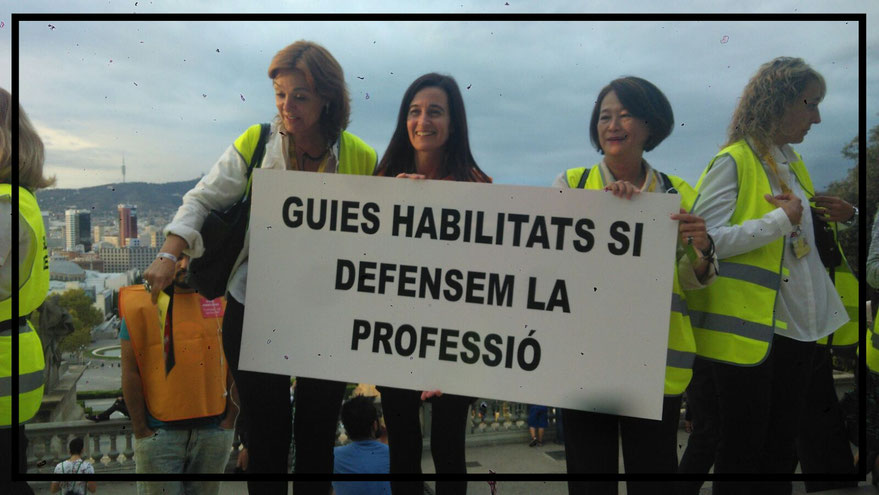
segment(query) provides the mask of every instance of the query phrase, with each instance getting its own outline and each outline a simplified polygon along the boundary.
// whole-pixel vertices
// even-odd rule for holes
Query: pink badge
[[[219,298],[212,300],[208,300],[202,297],[200,300],[200,305],[203,318],[211,318],[222,317],[224,313],[222,304]]]

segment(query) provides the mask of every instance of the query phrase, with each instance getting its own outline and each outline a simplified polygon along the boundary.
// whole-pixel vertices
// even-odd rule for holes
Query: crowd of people
[[[791,493],[790,481],[755,481],[763,475],[791,475],[799,464],[804,474],[845,475],[857,473],[832,379],[831,354],[858,344],[858,282],[837,241],[837,231],[856,225],[858,208],[840,198],[818,194],[803,160],[793,148],[820,119],[819,106],[827,90],[823,77],[800,58],[780,57],[761,65],[745,87],[732,117],[724,146],[710,161],[695,187],[654,167],[643,157],[673,132],[674,116],[670,101],[654,83],[632,75],[613,80],[598,91],[588,128],[589,139],[602,158],[592,166],[564,169],[551,184],[559,188],[603,190],[625,200],[646,192],[677,195],[681,208],[671,218],[679,224],[669,316],[662,420],[651,420],[569,409],[562,411],[567,470],[572,475],[617,473],[621,440],[624,472],[662,475],[715,472],[740,474],[740,482],[721,477],[713,485],[717,494]],[[166,240],[144,275],[145,285],[123,288],[120,297],[123,396],[135,435],[137,473],[220,473],[226,468],[236,421],[247,434],[246,474],[286,473],[291,437],[295,444],[294,473],[370,472],[421,473],[422,438],[418,412],[424,401],[432,404],[431,449],[436,473],[450,475],[436,484],[438,495],[466,493],[465,422],[474,398],[441,392],[379,386],[388,444],[376,441],[380,421],[371,399],[355,398],[343,403],[346,383],[298,376],[293,409],[288,376],[239,369],[250,240],[249,231],[231,269],[224,298],[207,301],[186,284],[187,261],[205,253],[200,228],[211,210],[224,210],[250,192],[249,164],[262,143],[261,168],[408,179],[492,183],[471,152],[463,97],[453,76],[431,73],[418,77],[404,93],[391,139],[381,159],[373,148],[346,130],[350,117],[350,101],[341,66],[324,47],[300,40],[278,51],[268,66],[277,111],[264,138],[262,125],[250,126],[225,152],[190,192],[165,230]],[[28,340],[35,335],[25,317],[44,299],[48,281],[45,235],[33,191],[52,183],[42,175],[42,157],[29,154],[27,117],[19,110],[19,252],[27,282],[19,285],[19,315],[11,317],[9,262],[1,265],[4,363],[8,363],[9,331],[19,331],[19,425],[32,417],[43,389],[31,375],[42,369],[39,342],[33,349]],[[334,483],[336,493],[422,494],[423,482],[408,477],[359,487]],[[219,484],[200,480],[188,488],[183,481],[139,483],[138,493],[218,493]],[[700,483],[660,483],[640,478],[627,484],[628,494],[698,493]],[[616,494],[618,483],[571,476],[569,493]],[[871,469],[877,473],[876,398],[868,402],[868,445],[862,446]],[[687,449],[679,463],[677,433],[684,394],[694,429]],[[292,483],[295,494],[329,494],[331,482],[299,477]],[[5,137],[0,208],[11,212],[9,143]],[[249,493],[287,493],[286,481],[248,480]],[[879,285],[879,242],[873,242],[868,263],[867,283]],[[546,412],[533,408],[532,445],[542,444]],[[872,373],[878,372],[877,338],[869,331],[866,359]],[[353,444],[334,450],[339,412]],[[10,429],[9,408],[5,406],[3,442],[17,430],[26,449],[23,427]],[[9,94],[4,92],[4,137],[10,133]],[[852,482],[806,482],[811,492]],[[871,374],[868,383],[875,396],[877,378]]]

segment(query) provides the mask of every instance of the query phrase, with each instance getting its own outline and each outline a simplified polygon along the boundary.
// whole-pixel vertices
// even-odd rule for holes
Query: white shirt
[[[94,468],[90,462],[81,459],[74,462],[67,460],[57,464],[54,470],[54,474],[95,474]],[[87,482],[83,481],[63,481],[59,482],[61,489],[61,493],[68,493],[81,495],[85,495],[87,490]]]
[[[217,161],[207,175],[203,177],[195,187],[184,195],[183,202],[171,222],[164,229],[164,235],[175,234],[185,239],[189,247],[182,252],[194,258],[200,257],[204,252],[204,245],[200,233],[203,222],[212,209],[223,211],[230,207],[241,198],[247,183],[246,173],[248,165],[232,144]],[[288,140],[279,133],[281,121],[276,117],[272,122],[265,153],[260,169],[293,170],[289,159]],[[240,303],[245,304],[249,246],[249,230],[245,234],[244,245],[233,269],[228,286],[228,293]],[[338,140],[329,150],[330,155],[325,173],[336,173],[339,157],[340,145]]]
[[[735,210],[738,191],[736,162],[729,154],[718,157],[702,181],[694,213],[704,218],[709,233],[715,241],[717,258],[721,260],[751,251],[784,236],[783,267],[789,269],[789,277],[783,277],[775,307],[777,318],[787,323],[786,330],[776,326],[774,333],[800,341],[815,341],[829,335],[849,320],[846,310],[820,259],[815,243],[814,231],[806,193],[790,168],[790,163],[797,159],[792,147],[786,145],[772,147],[770,152],[777,165],[779,176],[802,202],[804,209],[800,223],[801,231],[811,249],[807,255],[798,259],[791,248],[788,236],[794,229],[782,208],[776,208],[760,218],[748,220],[741,225],[730,225],[730,220]],[[764,162],[763,167],[767,174],[773,195],[782,194],[778,179]]]

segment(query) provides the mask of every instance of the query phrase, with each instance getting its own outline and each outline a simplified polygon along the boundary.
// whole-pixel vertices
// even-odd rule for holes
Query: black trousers
[[[391,473],[422,473],[421,464],[423,444],[418,412],[421,405],[420,391],[402,389],[380,386],[381,403],[388,434]],[[465,447],[465,439],[468,408],[473,398],[448,394],[430,399],[432,408],[431,421],[431,448],[436,474],[466,474]],[[392,495],[423,495],[424,491],[423,482],[391,481]],[[436,481],[436,495],[466,494],[467,481]]]
[[[719,422],[717,406],[718,402],[717,393],[713,380],[711,364],[707,361],[696,358],[693,367],[693,377],[686,391],[686,399],[692,418],[692,431],[689,435],[687,446],[682,456],[678,470],[678,473],[707,474],[714,463],[719,437]],[[703,481],[678,481],[677,494],[682,495],[698,495]]]
[[[288,456],[292,431],[290,397],[290,376],[239,370],[239,358],[243,324],[244,306],[230,296],[227,301],[223,322],[223,346],[238,392],[243,422],[248,441],[247,445],[249,458],[247,473],[287,473]],[[287,482],[262,482],[248,481],[248,492],[252,494],[287,494]]]
[[[776,335],[773,339],[767,358],[759,365],[748,367],[717,363],[711,363],[715,386],[717,387],[720,434],[715,465],[715,473],[758,474],[792,474],[796,465],[795,441],[801,412],[805,403],[805,394],[808,389],[815,344],[811,342],[802,342]],[[755,493],[789,495],[792,490],[791,482],[736,482],[716,481],[713,486],[715,495],[741,494],[751,495]]]
[[[803,474],[855,474],[857,471],[849,443],[844,413],[838,399],[832,376],[832,357],[829,347],[817,344],[814,350],[808,391],[796,441],[797,455]],[[857,481],[818,481],[806,480],[805,485],[807,492],[821,491],[830,489],[857,486]]]
[[[243,320],[244,306],[229,296],[223,323],[223,346],[238,390],[248,442],[248,473],[287,473],[291,431],[290,376],[238,370]],[[333,450],[338,416],[346,383],[297,377],[295,426],[296,458],[294,473],[333,473]],[[248,491],[252,494],[287,494],[287,482],[260,482],[248,481]],[[331,482],[308,482],[294,481],[294,490],[297,495],[314,493],[325,495],[330,492]]]
[[[567,409],[563,410],[566,461],[568,474],[592,473],[618,473],[619,455],[619,439],[622,439],[623,460],[626,473],[655,473],[668,474],[677,472],[677,432],[679,423],[681,396],[665,397],[663,404],[662,420],[658,421]],[[618,491],[618,482],[596,482],[568,481],[568,492],[572,495],[587,494],[616,495]],[[674,487],[673,483],[630,482],[626,486],[629,495],[673,494]]]
[[[334,457],[333,453],[340,410],[347,383],[313,378],[298,377],[296,384],[296,409],[293,423],[296,452],[294,473],[333,473]],[[306,482],[297,480],[293,482],[293,492],[298,495],[307,494],[316,494],[325,495],[329,493],[331,486],[330,482]]]
[[[18,472],[23,474],[27,472],[27,454],[26,454],[28,442],[25,432],[25,425],[17,425],[13,427],[0,428],[0,471],[0,493],[33,495],[33,491],[27,483],[23,481],[12,482],[11,479],[13,472]],[[12,435],[18,435],[19,448],[16,455],[13,455],[12,446]]]

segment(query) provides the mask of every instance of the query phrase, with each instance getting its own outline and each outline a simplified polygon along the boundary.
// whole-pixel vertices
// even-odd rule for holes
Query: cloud
[[[33,123],[45,146],[48,152],[75,152],[97,147],[97,145],[89,140],[64,130],[56,129],[50,127],[34,119]]]

